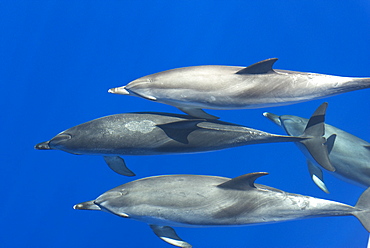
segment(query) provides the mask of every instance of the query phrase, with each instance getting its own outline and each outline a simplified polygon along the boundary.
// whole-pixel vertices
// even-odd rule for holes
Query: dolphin
[[[366,187],[370,187],[370,143],[367,142],[351,134],[333,126],[325,124],[325,133],[324,137],[327,139],[327,146],[329,154],[329,159],[335,171],[328,171],[335,176],[343,180],[359,186]],[[297,136],[303,133],[309,120],[301,117],[290,115],[283,115],[279,116],[271,113],[265,112],[263,115],[284,129],[288,135]],[[324,182],[322,169],[316,163],[312,163],[309,157],[307,161],[311,178],[320,189],[327,193],[329,193],[328,189]],[[297,143],[298,147],[301,147],[299,143]]]
[[[243,126],[216,120],[195,119],[187,115],[180,115],[164,113],[148,112],[119,114],[107,116],[84,123],[63,131],[50,140],[37,144],[35,148],[41,150],[60,150],[74,154],[102,155],[109,167],[120,175],[132,176],[136,175],[128,169],[124,161],[119,155],[150,155],[171,154],[204,152],[254,144],[281,142],[299,142],[307,149],[307,153],[320,165],[331,170],[333,169],[329,161],[327,149],[325,144],[326,140],[322,137],[324,133],[324,120],[327,104],[323,103],[312,115],[311,120],[303,134],[298,137],[278,135],[272,134]]]
[[[255,183],[256,178],[269,174],[265,172],[257,172],[243,175],[232,179],[218,176],[186,175],[171,175],[148,177],[124,184],[106,192],[94,200],[75,204],[74,209],[91,210],[99,210],[111,213],[122,217],[140,221],[147,223],[158,237],[170,244],[180,247],[191,247],[191,245],[180,238],[172,227],[200,227],[223,226],[236,226],[252,224],[261,224],[308,218],[332,216],[343,216],[352,215],[358,218],[366,230],[370,232],[370,188],[363,193],[354,207],[337,202],[287,192],[267,186]]]
[[[169,70],[138,78],[125,86],[109,89],[108,92],[118,94],[135,96],[165,104],[171,105],[190,115],[198,118],[213,119],[218,118],[206,113],[201,109],[218,109],[222,110],[235,109],[248,109],[281,106],[322,98],[356,90],[370,87],[370,78],[358,78],[334,76],[322,74],[291,71],[272,69],[273,65],[278,58],[271,58],[254,64],[247,67],[214,65],[186,67]]]

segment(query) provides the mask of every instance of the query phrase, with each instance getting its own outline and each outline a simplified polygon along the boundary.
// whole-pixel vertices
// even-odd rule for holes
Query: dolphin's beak
[[[131,94],[125,89],[125,86],[121,86],[123,87],[112,88],[107,91],[110,93],[123,95],[127,95]]]
[[[42,142],[40,143],[35,145],[34,148],[38,150],[52,150],[52,149],[49,145],[49,141],[44,141],[46,142]]]
[[[276,124],[280,126],[282,125],[281,121],[278,115],[273,114],[268,112],[265,112],[262,114]]]
[[[84,202],[74,205],[73,208],[79,210],[101,210],[101,208],[93,202],[95,201],[93,200],[91,201]]]

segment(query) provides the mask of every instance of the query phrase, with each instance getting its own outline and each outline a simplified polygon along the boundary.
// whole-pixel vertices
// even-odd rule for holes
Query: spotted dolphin
[[[308,218],[332,216],[343,216],[352,215],[358,218],[365,228],[370,232],[370,188],[364,192],[354,207],[337,202],[287,192],[267,186],[255,183],[256,179],[268,173],[262,172],[257,172],[240,176],[232,179],[223,177],[195,175],[172,175],[148,177],[124,184],[106,192],[94,200],[75,204],[74,209],[91,210],[99,210],[111,213],[118,216],[148,223],[157,236],[166,242],[179,247],[192,247],[189,243],[181,239],[172,227],[200,227],[223,226],[238,226],[252,224],[261,224]]]
[[[335,171],[328,171],[338,178],[356,185],[370,187],[370,143],[367,142],[351,134],[333,126],[325,124],[325,134],[324,136],[327,140],[327,144],[329,155],[329,159]],[[271,113],[265,112],[263,115],[284,129],[288,135],[297,136],[303,133],[309,119],[291,115],[283,115],[279,116]],[[309,157],[307,161],[310,174],[312,179],[318,187],[327,193],[329,193],[328,189],[324,182],[323,173],[320,167],[312,163]]]
[[[218,118],[206,113],[201,109],[218,109],[222,110],[233,109],[248,109],[281,106],[312,100],[370,87],[370,78],[358,78],[334,76],[322,74],[301,72],[273,69],[273,64],[277,61],[276,57],[259,62],[247,67],[211,65],[205,66],[196,66],[173,69],[138,78],[125,86],[108,89],[110,93],[135,96],[165,104],[171,105],[192,116],[200,118],[212,119]]]
[[[322,137],[324,133],[324,120],[327,104],[323,103],[312,115],[310,123],[303,134],[297,137],[277,135],[230,123],[214,120],[195,119],[187,115],[181,115],[151,112],[118,114],[100,118],[75,126],[60,133],[50,140],[37,144],[35,148],[41,150],[50,150],[54,149],[76,154],[98,155],[103,156],[106,162],[112,170],[122,175],[131,176],[136,175],[128,169],[124,161],[119,155],[153,155],[187,153],[203,152],[254,144],[281,142],[299,142],[307,149],[307,153],[320,165],[331,170],[332,168],[327,153],[327,149],[325,145],[326,140]]]

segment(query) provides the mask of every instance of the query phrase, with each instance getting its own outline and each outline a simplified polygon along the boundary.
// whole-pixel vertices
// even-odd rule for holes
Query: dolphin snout
[[[46,142],[42,142],[35,145],[34,148],[38,150],[49,150],[53,149],[49,146],[49,141],[44,141]]]
[[[268,112],[265,112],[262,114],[276,124],[280,126],[281,126],[281,121],[278,115],[273,114]]]
[[[108,90],[109,93],[118,94],[125,95],[129,95],[129,93],[125,88],[125,86],[122,87],[112,88]]]
[[[79,210],[101,210],[100,207],[95,204],[94,201],[86,201],[88,202],[84,202],[74,205],[73,208]]]

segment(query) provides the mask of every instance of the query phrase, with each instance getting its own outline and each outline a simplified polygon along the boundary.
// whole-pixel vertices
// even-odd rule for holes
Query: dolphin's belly
[[[338,142],[334,147],[332,151],[329,156],[331,162],[336,169],[336,172],[329,172],[333,175],[343,180],[361,187],[370,187],[370,150],[362,146],[357,145],[353,144],[353,146],[349,149],[339,151]]]
[[[182,118],[168,118],[158,115],[136,115],[136,118],[129,118],[129,115],[124,115],[124,118],[119,118],[115,116],[107,117],[103,119],[80,125],[65,131],[67,133],[71,133],[72,138],[66,142],[58,144],[55,148],[68,152],[76,154],[103,155],[152,155],[182,153],[192,153],[216,150],[244,145],[255,142],[262,143],[263,136],[271,139],[272,135],[261,131],[227,123],[219,122],[205,122]]]
[[[347,181],[353,184],[368,187],[370,186],[370,149],[366,147],[370,146],[370,143],[367,142],[351,134],[339,129],[335,128],[328,128],[329,133],[327,134],[333,133],[337,134],[336,141],[335,139],[334,145],[329,155],[331,161],[336,170],[333,175],[345,181]]]
[[[196,132],[189,136],[187,141],[177,140],[172,139],[161,133],[157,138],[151,137],[149,136],[146,138],[137,137],[137,139],[127,139],[123,141],[113,142],[117,137],[108,138],[95,143],[76,144],[76,146],[71,146],[59,149],[75,154],[98,155],[154,155],[169,154],[192,153],[219,150],[243,145],[245,143],[240,134],[222,134],[221,132],[217,134],[202,132]]]
[[[370,145],[369,143],[351,134],[339,129],[329,125],[325,125],[325,137],[327,138],[334,134],[336,135],[334,143],[329,154],[329,158],[332,164],[336,170],[333,172],[328,172],[338,178],[342,180],[358,186],[365,187],[370,187],[370,149],[365,147]]]
[[[203,108],[208,109],[222,109],[226,110],[231,109],[258,108],[283,105],[306,100],[309,90],[292,85],[289,82],[278,76],[273,77],[267,80],[265,76],[251,76],[245,79],[238,76],[233,76],[228,83],[226,80],[215,79],[215,81],[209,80],[202,82],[182,82],[182,85],[188,85],[188,87],[180,88],[158,88],[141,89],[137,92],[142,95],[149,95],[155,97],[157,102],[179,107]],[[209,85],[209,89],[199,88],[191,85],[204,84]]]

